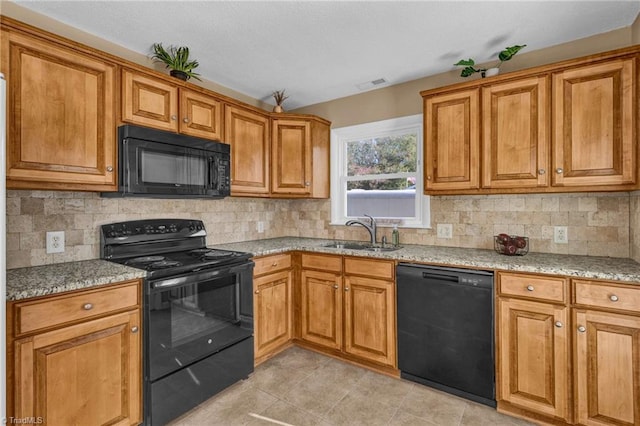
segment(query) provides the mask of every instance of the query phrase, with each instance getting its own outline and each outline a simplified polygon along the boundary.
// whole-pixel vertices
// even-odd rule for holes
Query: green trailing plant
[[[152,47],[153,53],[151,57],[154,61],[165,63],[166,68],[186,74],[187,78],[194,78],[200,81],[199,74],[192,71],[199,66],[198,60],[189,60],[190,51],[188,47],[184,46],[179,47],[173,46],[169,46],[166,50],[161,43],[154,43]]]
[[[479,72],[484,75],[488,68],[475,68],[475,61],[470,58],[466,60],[461,60],[457,62],[454,66],[463,66],[463,68],[460,75],[463,77],[468,77],[474,74]],[[494,68],[499,68],[503,62],[507,61],[513,58],[513,56],[527,45],[514,45],[506,48],[500,52],[498,56],[499,62]]]

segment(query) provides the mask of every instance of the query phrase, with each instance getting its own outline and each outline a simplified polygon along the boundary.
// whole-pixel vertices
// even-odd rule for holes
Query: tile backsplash
[[[7,268],[14,268],[95,258],[99,257],[99,226],[106,223],[129,220],[169,217],[202,219],[209,232],[208,243],[213,244],[285,236],[364,240],[369,238],[364,228],[330,225],[330,200],[283,200],[251,198],[228,198],[220,200],[101,199],[97,193],[11,190],[7,192]],[[501,232],[529,236],[531,251],[585,255],[640,258],[640,236],[634,232],[640,224],[640,192],[628,193],[541,194],[517,195],[446,196],[431,197],[431,229],[401,229],[401,243],[480,248],[493,248],[492,236]],[[45,254],[45,236],[47,231],[65,231],[65,253]],[[553,242],[553,226],[568,226],[569,244],[557,244]],[[438,223],[453,225],[453,239],[437,239],[435,230]],[[378,236],[386,235],[390,241],[391,228],[380,228]],[[257,221],[264,222],[265,233],[257,233]]]

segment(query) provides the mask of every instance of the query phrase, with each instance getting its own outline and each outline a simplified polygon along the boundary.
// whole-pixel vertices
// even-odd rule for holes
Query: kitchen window
[[[403,227],[430,227],[429,197],[423,195],[422,140],[422,115],[404,117],[340,128],[332,130],[331,140],[332,160],[331,180],[332,224],[343,224],[349,219],[361,217],[366,214],[374,216],[380,225],[398,224]]]

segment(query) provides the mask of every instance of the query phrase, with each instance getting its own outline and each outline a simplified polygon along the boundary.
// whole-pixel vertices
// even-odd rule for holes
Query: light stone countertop
[[[374,252],[359,250],[328,248],[323,246],[336,241],[324,239],[286,237],[209,246],[215,248],[248,252],[256,256],[262,256],[295,250],[396,260],[400,261],[481,269],[541,273],[578,277],[611,280],[640,285],[640,264],[630,259],[551,254],[547,253],[530,253],[524,256],[508,256],[497,254],[493,250],[415,245],[405,245],[399,250],[388,252]],[[82,289],[145,277],[145,271],[102,260],[98,259],[55,264],[7,270],[7,286],[6,301],[12,301]]]
[[[216,248],[250,252],[257,256],[273,254],[293,250],[299,250],[375,258],[390,259],[407,262],[416,262],[457,267],[468,267],[480,269],[539,273],[620,281],[640,285],[640,264],[630,259],[620,258],[567,255],[544,253],[529,253],[523,256],[508,256],[499,254],[492,250],[419,245],[403,245],[401,249],[395,251],[383,252],[329,248],[323,246],[335,241],[331,240],[306,238],[286,237],[209,246]]]
[[[55,294],[73,290],[78,290],[135,279],[142,278],[146,275],[145,271],[106,261],[97,259],[91,260],[61,263],[7,270],[7,284],[6,301],[12,301],[35,297]]]

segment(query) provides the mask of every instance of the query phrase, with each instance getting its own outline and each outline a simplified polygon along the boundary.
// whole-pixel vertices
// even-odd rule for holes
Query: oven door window
[[[244,327],[240,315],[240,305],[238,275],[233,274],[209,280],[151,292],[148,302],[149,355],[151,380],[154,380],[203,357],[225,348],[252,335],[251,330]]]

